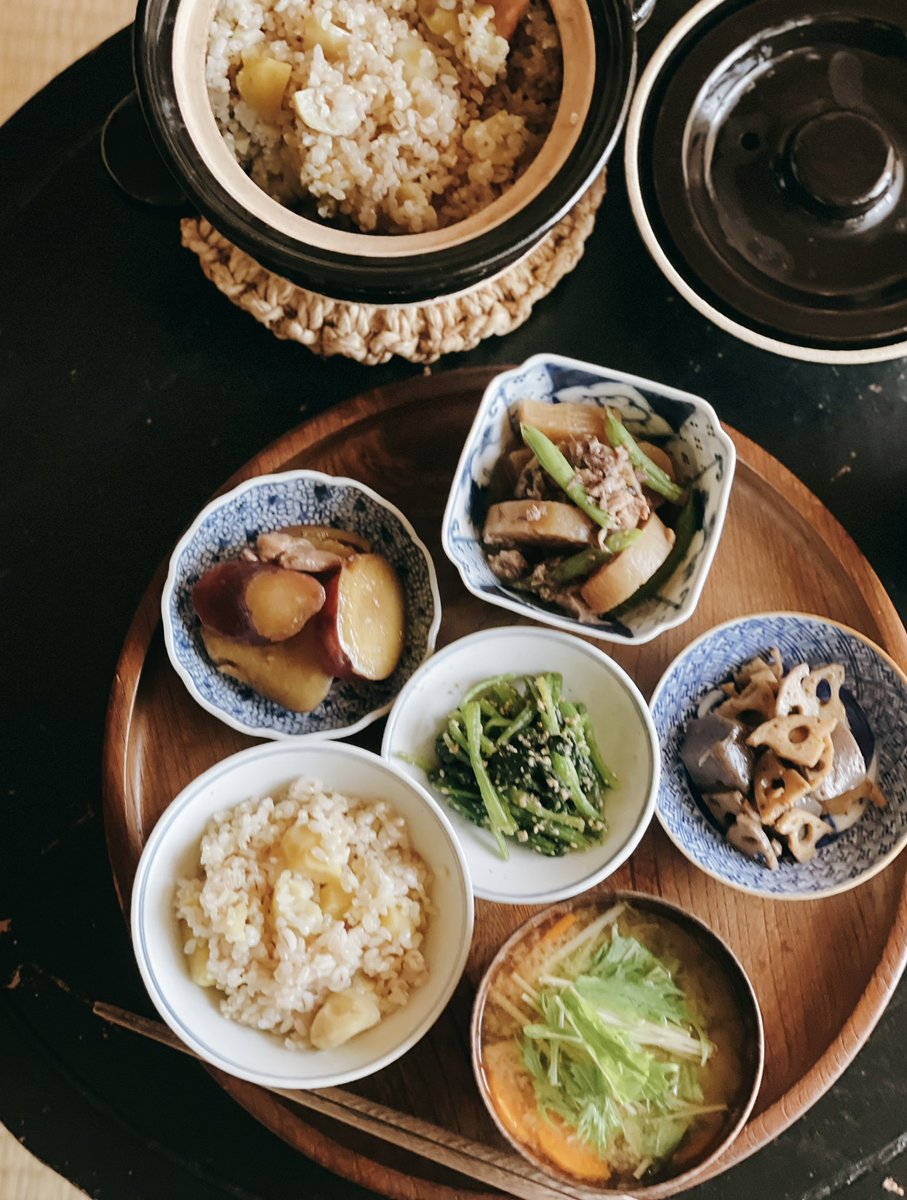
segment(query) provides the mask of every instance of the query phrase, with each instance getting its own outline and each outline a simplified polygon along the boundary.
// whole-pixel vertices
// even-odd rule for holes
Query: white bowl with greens
[[[482,899],[508,904],[538,904],[571,897],[601,882],[616,870],[636,848],[654,814],[660,771],[657,736],[644,698],[626,672],[598,648],[567,634],[535,627],[517,626],[480,631],[448,645],[419,668],[400,694],[388,719],[381,753],[436,797],[448,813],[465,855],[475,894]]]

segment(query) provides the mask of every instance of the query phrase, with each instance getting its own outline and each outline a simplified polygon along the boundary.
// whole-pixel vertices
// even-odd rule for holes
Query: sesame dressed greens
[[[585,849],[602,841],[606,832],[605,801],[608,790],[617,787],[617,779],[600,755],[586,707],[563,699],[563,677],[557,673],[521,676],[503,675],[484,680],[467,691],[459,707],[450,713],[436,741],[437,762],[428,769],[429,780],[453,808],[471,822],[492,832],[503,858],[508,858],[508,837],[545,856],[559,856],[571,850]]]

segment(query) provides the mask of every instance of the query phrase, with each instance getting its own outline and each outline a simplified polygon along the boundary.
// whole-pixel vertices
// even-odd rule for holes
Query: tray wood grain
[[[753,1116],[733,1146],[697,1180],[720,1173],[767,1144],[811,1106],[851,1062],[883,1011],[907,959],[907,854],[855,891],[814,902],[763,901],[737,893],[700,872],[678,853],[655,824],[629,862],[604,885],[657,893],[695,913],[727,940],[751,975],[764,1012],[767,1047],[765,1076]],[[750,612],[780,609],[817,613],[847,623],[872,638],[907,669],[907,633],[880,582],[858,548],[816,497],[764,450],[731,429],[740,459],[726,529],[699,607],[690,622],[639,648],[607,647],[648,695],[669,662],[688,641],[718,622]],[[303,424],[264,450],[223,486],[227,488],[258,473],[303,467],[353,476],[373,487],[406,512],[434,556],[444,607],[439,646],[479,628],[512,622],[513,616],[469,596],[440,548],[440,519],[459,452],[491,370],[477,368],[424,377],[363,394]],[[127,912],[131,883],[143,844],[168,803],[196,774],[253,741],[225,726],[194,704],[167,660],[158,616],[164,564],[140,604],[124,646],[111,693],[104,758],[105,818],[110,857],[120,902]],[[476,982],[499,944],[534,910],[479,902],[474,942],[463,981],[440,1021],[423,1041],[396,1064],[355,1086],[363,1094],[480,1140],[503,1146],[475,1091],[469,1064],[468,1017]],[[261,1122],[312,1159],[355,1182],[398,1200],[417,1200],[429,1193],[440,1200],[480,1200],[481,1187],[430,1163],[309,1114],[253,1085],[212,1072],[226,1091]],[[380,724],[352,740],[377,750]]]

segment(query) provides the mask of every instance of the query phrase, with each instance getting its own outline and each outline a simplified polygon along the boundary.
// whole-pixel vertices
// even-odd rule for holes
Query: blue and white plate
[[[467,589],[480,599],[569,632],[605,641],[639,645],[688,620],[696,608],[721,536],[730,496],[736,460],[734,444],[722,428],[714,409],[701,397],[646,379],[556,355],[536,355],[517,368],[498,375],[488,385],[458,463],[443,519],[442,540],[444,551],[457,568]],[[633,434],[662,444],[677,466],[680,482],[692,488],[699,515],[699,528],[683,561],[654,596],[638,603],[618,619],[606,616],[593,623],[582,622],[526,593],[510,588],[493,573],[483,552],[481,536],[489,504],[488,489],[494,465],[508,447],[518,444],[517,409],[525,398],[554,404],[568,402],[616,408]]]
[[[685,856],[713,877],[744,892],[777,899],[813,899],[849,890],[883,870],[907,844],[907,677],[882,649],[854,630],[817,616],[779,612],[734,619],[709,631],[690,644],[667,669],[652,695],[651,708],[661,744],[662,768],[657,814],[669,837]],[[751,658],[776,646],[780,649],[785,669],[804,661],[813,666],[835,661],[845,665],[845,685],[866,715],[875,740],[878,780],[889,801],[885,809],[868,806],[865,814],[852,828],[821,843],[814,859],[806,864],[782,861],[776,871],[762,867],[727,843],[702,809],[679,756],[687,722],[696,715],[701,698]]]
[[[220,720],[247,735],[277,739],[297,736],[341,737],[355,732],[385,713],[404,684],[433,651],[442,613],[436,577],[430,555],[404,514],[362,483],[305,469],[255,477],[208,504],[174,549],[162,598],[162,618],[167,652],[176,671],[196,701]],[[260,534],[298,524],[319,524],[357,531],[391,562],[400,576],[405,595],[407,627],[404,654],[394,674],[384,681],[335,680],[325,701],[310,713],[293,712],[218,671],[206,653],[191,598],[192,587],[207,570],[223,560],[234,558]]]

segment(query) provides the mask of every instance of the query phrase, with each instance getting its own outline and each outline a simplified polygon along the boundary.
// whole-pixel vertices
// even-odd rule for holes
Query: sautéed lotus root
[[[813,667],[801,662],[786,672],[776,646],[764,657],[758,656],[741,666],[732,679],[704,697],[697,717],[687,724],[681,758],[708,811],[731,844],[770,870],[776,870],[785,855],[801,863],[811,862],[822,840],[851,827],[863,816],[869,802],[881,807],[887,803],[853,734],[842,695],[845,672],[840,662]]]

